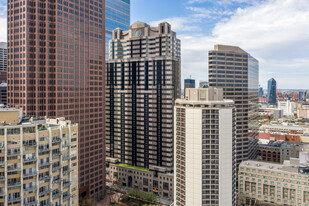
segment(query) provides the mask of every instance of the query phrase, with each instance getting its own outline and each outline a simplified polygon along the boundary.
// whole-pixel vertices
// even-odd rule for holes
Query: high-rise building
[[[272,78],[268,80],[268,84],[267,97],[267,104],[272,105],[276,105],[277,103],[277,98],[276,93],[277,95],[277,89],[276,80]]]
[[[234,100],[237,109],[236,113],[237,119],[237,134],[236,139],[237,161],[237,165],[244,160],[257,158],[258,128],[258,118],[259,114],[258,95],[259,83],[258,85],[259,73],[259,68],[258,61],[249,54],[240,48],[235,46],[215,45],[214,50],[209,52],[209,77],[210,87],[224,88],[224,99],[230,99]]]
[[[263,97],[264,96],[264,92],[263,87],[259,87],[259,97]]]
[[[186,96],[186,89],[189,88],[195,88],[195,80],[190,78],[191,79],[184,79],[184,96]]]
[[[119,28],[125,31],[129,29],[130,23],[130,0],[105,0],[106,4],[105,12],[106,16],[106,34],[105,32],[106,38],[106,59],[108,59],[109,51],[109,41],[112,40],[112,31],[117,28]]]
[[[308,176],[309,166],[309,159],[308,152],[299,152],[299,158],[290,158],[290,160],[285,160],[283,164],[255,161],[245,161],[240,164],[238,181],[239,183],[239,192],[238,197],[239,201],[239,205],[254,205],[258,202],[262,205],[294,205],[309,206]]]
[[[278,109],[283,110],[283,115],[287,117],[294,117],[294,104],[296,103],[289,101],[291,100],[286,100],[288,101],[279,101],[278,104]]]
[[[108,178],[112,180],[117,181],[120,185],[140,189],[144,191],[155,191],[161,196],[173,198],[173,188],[172,184],[173,176],[173,111],[174,101],[180,97],[180,89],[181,85],[180,76],[180,41],[176,37],[176,33],[171,30],[171,25],[165,22],[160,24],[156,27],[151,27],[147,24],[142,22],[135,22],[128,31],[124,31],[117,29],[113,31],[113,40],[110,41],[110,51],[106,69],[106,151],[108,166]],[[171,176],[166,180],[164,175]],[[148,171],[147,176],[143,176],[146,174],[145,169]],[[144,183],[139,184],[142,179]],[[125,169],[121,166],[128,166]],[[142,171],[138,168],[144,168]]]
[[[30,0],[26,2],[21,0],[8,1],[8,16],[7,20],[8,40],[8,106],[21,106],[28,116],[46,116],[50,118],[59,117],[65,117],[75,123],[79,123],[79,172],[79,179],[81,196],[90,195],[98,200],[104,196],[105,184],[105,145],[104,125],[105,68],[105,0],[92,0],[66,1],[58,0],[40,1]]]
[[[307,91],[299,91],[298,96],[298,100],[301,101],[306,101],[307,95]]]
[[[0,83],[0,105],[3,104],[3,105],[7,105],[7,83]]]
[[[0,108],[0,205],[25,205],[29,206],[40,205],[78,205],[78,190],[78,126],[63,118],[51,119],[40,119],[36,120],[33,118],[26,120],[22,118],[22,109],[8,108]]]
[[[7,76],[7,72],[6,74],[7,70],[7,46],[6,42],[0,42],[0,84],[4,82],[6,82]]]
[[[233,100],[223,100],[223,89],[210,88],[208,89],[186,89],[186,99],[177,99],[174,108],[174,132],[175,136],[174,143],[175,162],[174,197],[174,202],[176,206],[183,206],[200,205],[204,206],[225,205],[231,205],[236,206],[236,158],[235,141],[236,136],[235,109]]]
[[[199,88],[209,88],[209,82],[207,81],[203,81],[203,80],[199,82]]]

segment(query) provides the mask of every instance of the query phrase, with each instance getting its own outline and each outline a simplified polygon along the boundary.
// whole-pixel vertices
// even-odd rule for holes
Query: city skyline
[[[309,84],[305,78],[308,73],[308,67],[309,57],[307,53],[309,46],[308,35],[301,35],[308,33],[309,23],[306,19],[309,19],[309,1],[303,0],[250,0],[246,1],[240,0],[171,0],[167,1],[161,0],[152,1],[148,0],[131,0],[131,24],[137,20],[148,22],[152,25],[156,25],[158,22],[167,21],[172,25],[182,43],[182,80],[191,77],[197,81],[202,80],[207,80],[208,74],[207,53],[215,44],[236,45],[244,49],[257,58],[260,63],[260,83],[262,87],[266,88],[268,79],[273,78],[277,80],[279,89],[309,89]]]
[[[167,1],[159,0],[155,1],[145,0],[131,0],[131,24],[138,20],[146,22],[153,26],[157,25],[160,22],[166,20],[171,24],[182,42],[182,54],[183,58],[182,65],[182,81],[190,76],[198,82],[201,80],[207,80],[208,73],[207,54],[214,44],[237,45],[245,49],[260,61],[260,83],[262,87],[266,88],[268,79],[273,78],[277,79],[278,83],[278,89],[309,89],[309,83],[307,82],[304,74],[308,74],[308,67],[309,57],[307,53],[309,46],[308,35],[302,35],[308,32],[309,22],[305,20],[309,18],[309,2],[305,0],[250,0],[248,1],[236,0],[229,1],[225,0],[216,1],[208,0],[173,0]],[[0,1],[0,25],[6,25],[6,1]],[[0,41],[7,41],[6,34],[6,27],[0,27]],[[254,23],[257,27],[251,27]],[[291,81],[291,75],[293,75],[293,81]]]

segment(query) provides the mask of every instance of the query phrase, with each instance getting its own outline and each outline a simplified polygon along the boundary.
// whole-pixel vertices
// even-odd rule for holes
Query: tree
[[[81,197],[80,200],[79,206],[92,206],[96,205],[96,201],[93,199],[89,197]]]

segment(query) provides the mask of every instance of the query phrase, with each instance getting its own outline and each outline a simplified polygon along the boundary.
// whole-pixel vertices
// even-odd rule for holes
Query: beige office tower
[[[78,205],[78,141],[78,126],[63,118],[35,120],[31,118],[27,120],[23,118],[21,109],[7,108],[0,108],[0,202],[0,206],[14,205],[15,206],[37,206],[35,205],[45,206],[49,205],[56,206],[73,206]]]
[[[240,48],[235,46],[215,45],[214,50],[209,51],[209,87],[223,88],[224,92],[224,98],[234,100],[236,108],[237,124],[236,148],[237,152],[237,165],[244,160],[257,158],[258,129],[258,92],[259,70],[258,61],[249,54]]]
[[[113,30],[113,38],[110,42],[110,47],[109,58],[106,68],[106,136],[107,178],[118,182],[118,184],[124,187],[135,188],[146,192],[153,191],[164,197],[173,198],[173,108],[175,100],[180,97],[180,42],[176,37],[176,33],[171,30],[171,25],[165,22],[160,24],[156,27],[152,27],[145,23],[141,22],[135,22],[126,32],[119,29]]]
[[[226,205],[236,205],[236,166],[235,157],[236,159],[235,146],[236,127],[235,120],[235,109],[233,100],[227,100],[223,99],[223,90],[212,88],[202,88],[198,89],[186,89],[186,99],[177,99],[175,103],[174,112],[174,132],[175,136],[174,145],[175,158],[174,197],[174,204],[177,206],[186,206],[201,205],[205,206]]]

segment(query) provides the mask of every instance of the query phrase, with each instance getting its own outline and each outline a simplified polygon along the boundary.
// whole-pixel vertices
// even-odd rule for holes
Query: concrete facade
[[[0,119],[1,123],[0,128],[0,205],[32,206],[37,205],[78,205],[79,196],[78,191],[78,125],[62,118],[33,120],[32,118],[28,121],[22,120],[22,110],[18,109],[0,108]]]
[[[223,100],[223,90],[213,88],[209,89],[186,89],[187,96],[186,100],[178,99],[175,105],[175,124],[174,128],[175,138],[174,150],[175,154],[174,204],[177,206],[202,205],[236,205],[236,164],[235,141],[236,131],[234,102],[231,100]]]
[[[257,201],[262,201],[266,203],[272,203],[282,205],[309,206],[309,172],[308,152],[300,152],[300,159],[292,158],[287,160],[282,164],[278,164],[255,161],[245,161],[240,164],[239,173],[239,193],[238,195],[240,204],[251,205]]]

